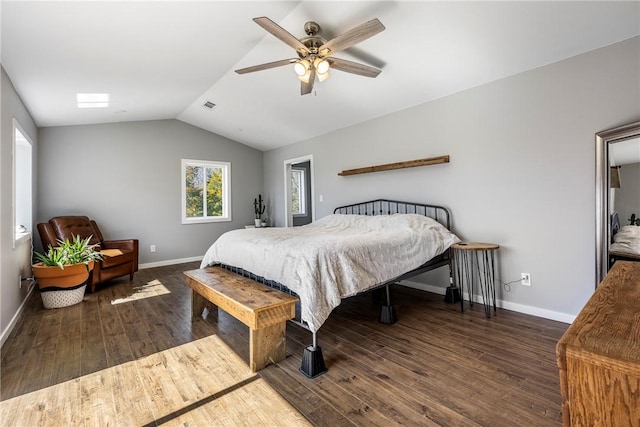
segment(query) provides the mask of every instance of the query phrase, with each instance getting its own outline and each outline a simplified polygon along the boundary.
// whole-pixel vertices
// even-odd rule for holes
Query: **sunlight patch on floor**
[[[163,295],[171,293],[160,281],[156,279],[149,282],[141,286],[137,286],[133,288],[134,292],[133,294],[123,298],[114,299],[111,303],[112,305],[134,301],[157,296]]]
[[[246,363],[216,335],[195,341],[43,389],[0,402],[3,425],[27,425],[31,426],[58,425],[209,425],[248,425],[255,426],[294,425],[299,426],[310,425],[306,419],[271,387],[265,380],[250,371]]]

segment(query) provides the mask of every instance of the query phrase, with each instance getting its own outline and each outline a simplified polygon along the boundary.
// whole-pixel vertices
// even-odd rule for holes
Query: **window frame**
[[[295,217],[302,217],[307,216],[306,201],[306,173],[305,169],[292,167],[291,172],[292,178],[294,173],[300,175],[300,183],[298,192],[300,209],[298,212],[294,212],[292,206],[292,215]]]
[[[13,229],[12,248],[15,249],[18,242],[31,237],[32,233],[33,211],[33,157],[34,143],[30,136],[22,127],[15,117],[12,120],[12,227]],[[17,225],[18,217],[17,213],[18,207],[18,184],[17,180],[18,174],[18,142],[26,142],[28,145],[28,150],[29,156],[28,161],[29,169],[28,173],[29,179],[28,185],[29,191],[28,203],[29,217],[26,224],[20,224],[26,226],[26,231],[22,232],[17,232]],[[23,138],[19,141],[17,137],[18,132]]]
[[[204,223],[227,222],[232,221],[231,196],[231,163],[222,161],[186,159],[181,159],[181,218],[182,224],[197,224]],[[187,217],[186,213],[187,209],[186,192],[186,170],[187,166],[191,166],[207,168],[222,168],[222,216],[217,216]],[[206,190],[203,193],[203,206],[206,211]]]

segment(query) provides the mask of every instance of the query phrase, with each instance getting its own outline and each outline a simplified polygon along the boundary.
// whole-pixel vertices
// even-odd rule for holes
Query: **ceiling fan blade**
[[[297,51],[302,54],[308,54],[309,50],[303,43],[294,36],[274,22],[266,17],[258,17],[253,19],[255,22],[268,32],[277,38]]]
[[[309,81],[308,83],[302,82],[301,87],[301,95],[305,95],[310,93],[312,92],[316,76],[316,73],[312,66],[310,72]]]
[[[346,60],[338,58],[330,57],[325,59],[330,63],[331,68],[345,72],[373,78],[377,77],[381,72],[379,69],[369,66],[351,61]]]
[[[268,69],[282,66],[294,63],[298,60],[293,58],[292,59],[288,59],[276,61],[268,63],[265,63],[236,70],[234,71],[239,74],[244,74]]]
[[[385,29],[384,25],[376,18],[372,20],[351,29],[346,32],[339,35],[322,45],[318,50],[321,54],[326,55],[323,51],[328,50],[333,53],[346,49],[377,34]]]

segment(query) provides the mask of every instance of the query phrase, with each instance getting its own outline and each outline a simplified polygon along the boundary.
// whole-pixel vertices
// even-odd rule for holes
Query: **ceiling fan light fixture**
[[[329,69],[334,69],[344,72],[367,77],[376,77],[382,70],[363,64],[333,57],[331,55],[349,48],[377,34],[385,29],[381,22],[376,18],[348,30],[327,41],[318,35],[320,27],[317,23],[310,21],[306,23],[304,29],[308,37],[299,39],[270,19],[264,16],[253,19],[256,23],[269,33],[296,51],[297,57],[270,62],[235,70],[239,74],[245,74],[292,64],[297,77],[302,83],[300,93],[306,95],[312,93],[316,76],[321,83],[330,76]]]
[[[324,81],[328,78],[330,77],[330,73],[328,71],[324,73],[319,73],[317,74],[319,82],[323,82]]]
[[[330,66],[330,65],[328,61],[322,58],[316,58],[314,61],[314,66],[318,74],[320,75],[328,73]]]
[[[305,73],[304,75],[298,75],[297,78],[301,81],[305,83],[309,83],[311,74],[311,70],[309,68]]]
[[[300,60],[295,63],[294,68],[295,73],[300,77],[305,76],[305,74],[309,73],[310,64],[308,60]]]

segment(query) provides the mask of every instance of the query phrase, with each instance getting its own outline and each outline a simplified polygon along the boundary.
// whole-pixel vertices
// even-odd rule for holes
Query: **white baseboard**
[[[194,257],[177,259],[167,260],[156,262],[149,263],[139,264],[138,269],[145,269],[164,266],[179,264],[188,262],[199,261],[203,260],[203,256],[198,256]]]
[[[35,288],[35,284],[31,284],[31,286],[25,298],[17,311],[3,332],[0,338],[0,347],[4,344],[7,339],[14,328],[22,313],[25,307]]]
[[[570,324],[575,320],[576,316],[564,313],[543,309],[536,307],[511,302],[497,299],[496,301],[496,305],[501,308],[521,313]],[[425,291],[442,295],[446,294],[446,288],[437,286],[404,280],[400,282],[401,285]],[[474,295],[474,301],[478,303],[482,303],[481,295]],[[464,293],[463,297],[468,300],[468,294]]]

